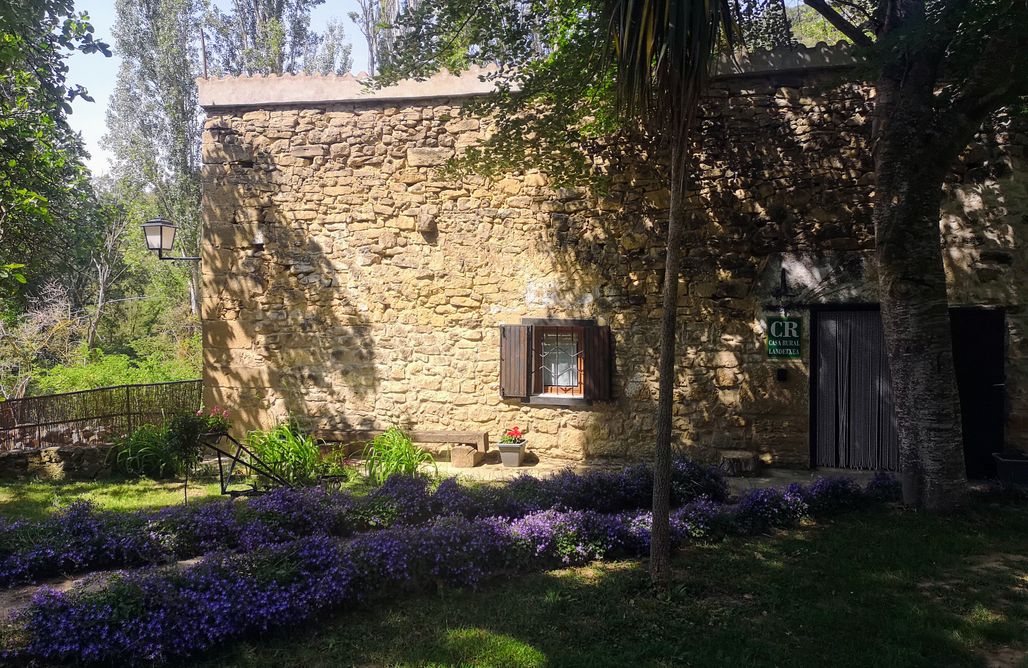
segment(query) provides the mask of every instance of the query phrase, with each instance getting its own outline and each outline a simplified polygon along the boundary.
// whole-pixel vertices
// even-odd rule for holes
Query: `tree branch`
[[[873,41],[861,29],[854,25],[833,8],[824,0],[804,0],[805,4],[813,9],[825,18],[834,27],[859,46],[868,47],[873,46]]]
[[[1020,55],[1023,19],[1023,15],[1016,14],[1004,25],[1004,30],[990,35],[971,67],[936,94],[935,98],[941,109],[940,125],[951,129],[955,138],[951,150],[960,151],[990,114],[1028,95],[1028,58]],[[961,74],[952,71],[951,76]]]

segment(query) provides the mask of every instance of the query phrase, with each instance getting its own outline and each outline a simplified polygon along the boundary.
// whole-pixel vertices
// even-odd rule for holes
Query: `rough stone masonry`
[[[555,189],[541,172],[514,173],[495,181],[444,178],[438,168],[489,132],[489,121],[461,114],[465,100],[488,89],[473,73],[368,93],[352,77],[300,77],[200,80],[200,97],[207,114],[203,145],[204,277],[203,329],[207,402],[231,406],[243,429],[272,424],[290,415],[327,428],[406,428],[490,431],[494,439],[515,423],[527,432],[529,450],[544,458],[647,457],[652,451],[657,380],[655,367],[667,193],[660,179],[625,158],[608,166],[613,185],[601,198],[584,189]],[[767,359],[765,316],[774,315],[783,267],[794,299],[808,304],[876,302],[870,208],[873,167],[868,145],[873,87],[856,80],[845,51],[822,46],[796,54],[754,54],[738,72],[718,75],[703,106],[694,211],[698,221],[687,234],[680,298],[679,374],[673,419],[677,443],[707,458],[725,449],[752,451],[769,464],[807,466],[809,455],[809,331],[803,331],[803,355],[794,361]],[[1024,127],[1001,115],[988,123],[952,173],[941,221],[953,305],[993,305],[1007,308],[1008,441],[1024,444],[1028,397],[1025,393],[1025,231],[1028,202]],[[499,325],[519,322],[522,317],[591,318],[610,326],[615,345],[612,401],[576,407],[526,405],[499,396]]]

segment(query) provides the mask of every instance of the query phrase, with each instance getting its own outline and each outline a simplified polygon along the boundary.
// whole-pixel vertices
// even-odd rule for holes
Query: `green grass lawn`
[[[13,519],[20,518],[38,519],[76,500],[88,500],[105,509],[120,510],[154,509],[165,506],[183,503],[184,497],[183,481],[155,481],[147,479],[132,480],[105,480],[85,482],[50,482],[46,481],[0,482],[0,515]],[[188,489],[190,502],[221,496],[218,481],[209,479],[195,480],[190,479]]]
[[[39,519],[77,500],[89,500],[104,509],[124,511],[137,510],[151,510],[184,502],[184,480],[168,480],[156,481],[141,477],[140,479],[107,479],[85,482],[56,482],[37,480],[30,481],[0,482],[0,516],[12,519]],[[207,476],[188,480],[188,498],[191,503],[222,497],[217,479]],[[362,477],[356,477],[340,485],[342,489],[354,494],[365,494],[371,488]]]
[[[810,526],[763,539],[736,540],[686,549],[675,557],[676,581],[670,597],[658,600],[649,591],[644,563],[622,562],[493,580],[476,591],[447,592],[375,604],[230,648],[208,658],[204,666],[524,666],[861,666],[935,666],[1028,665],[1028,508],[990,506],[943,519],[893,509],[851,514],[824,526]]]

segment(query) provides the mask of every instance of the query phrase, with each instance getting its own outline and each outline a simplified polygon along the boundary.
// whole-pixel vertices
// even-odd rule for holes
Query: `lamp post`
[[[146,245],[149,250],[156,251],[160,260],[183,261],[199,261],[200,257],[183,256],[175,257],[162,255],[165,251],[169,252],[173,249],[177,227],[171,222],[159,217],[142,223]]]

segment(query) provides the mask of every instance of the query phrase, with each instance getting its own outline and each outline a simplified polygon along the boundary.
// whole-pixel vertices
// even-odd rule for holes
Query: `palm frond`
[[[616,75],[614,83],[619,113],[633,117],[660,131],[674,133],[686,131],[694,118],[700,95],[722,46],[732,47],[736,31],[727,0],[607,0],[609,32]]]

